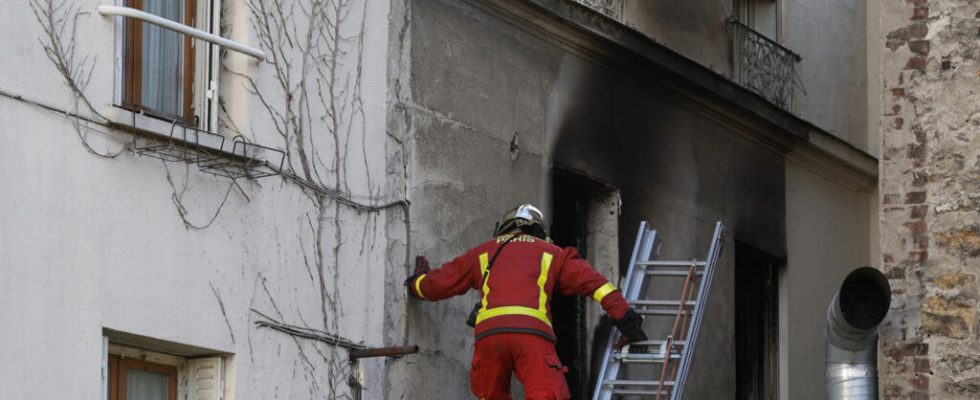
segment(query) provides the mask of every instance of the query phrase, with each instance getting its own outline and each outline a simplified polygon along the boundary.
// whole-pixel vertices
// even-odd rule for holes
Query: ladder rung
[[[627,359],[634,360],[661,360],[664,358],[662,353],[657,352],[635,353],[625,353],[621,351],[618,351],[613,354],[617,358],[625,360]],[[671,359],[675,359],[680,357],[681,353],[676,351],[671,351]],[[635,347],[635,343],[630,345]]]
[[[645,315],[664,316],[675,316],[679,314],[691,314],[691,309],[686,309],[678,311],[677,309],[636,309],[635,312],[639,314]]]
[[[664,276],[676,276],[685,277],[688,275],[688,271],[681,271],[679,270],[675,271],[653,270],[647,270],[643,272],[645,275]],[[695,271],[693,276],[702,276],[704,272],[700,271]]]
[[[659,354],[631,354],[615,353],[613,358],[623,363],[664,363],[664,357]],[[681,353],[671,353],[670,358],[672,360],[677,360],[681,359]]]
[[[622,380],[605,380],[603,384],[615,386],[617,385],[638,386],[658,386],[662,384],[664,386],[673,386],[675,381],[664,381],[661,383],[660,381],[656,381]]]
[[[614,389],[616,388],[610,390],[610,393],[615,394],[637,395],[640,396],[656,396],[658,392],[654,389]],[[660,396],[670,396],[670,393],[673,388],[669,387],[664,387],[662,391],[660,391]]]
[[[638,395],[655,396],[658,394],[656,390],[648,390],[626,389],[612,389],[612,394],[633,395]],[[666,399],[670,399],[671,394],[671,390],[660,391],[660,395],[667,395]]]
[[[632,346],[662,346],[666,344],[667,340],[646,340],[644,341],[638,341],[629,344]],[[676,346],[682,346],[686,345],[686,340],[673,340],[672,343]]]
[[[636,262],[636,265],[643,266],[677,266],[681,267],[698,266],[705,266],[705,261],[667,261],[653,260],[651,261],[640,261]]]
[[[648,306],[680,306],[680,300],[634,300],[628,303],[633,305]],[[684,302],[684,306],[694,306],[697,302],[693,300],[691,300]]]

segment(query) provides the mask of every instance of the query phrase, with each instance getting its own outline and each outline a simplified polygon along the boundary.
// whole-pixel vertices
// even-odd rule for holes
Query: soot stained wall
[[[571,168],[622,190],[623,206],[620,222],[620,260],[628,260],[638,223],[644,218],[660,229],[666,238],[662,258],[702,257],[710,238],[713,220],[724,220],[729,227],[729,246],[733,237],[780,257],[785,256],[784,167],[782,155],[756,144],[723,123],[696,112],[675,97],[614,68],[599,65],[464,1],[410,1],[407,33],[401,45],[410,49],[409,95],[398,98],[396,106],[405,108],[415,142],[411,189],[413,249],[438,264],[487,238],[494,221],[504,209],[525,200],[550,205],[550,169],[555,165]],[[410,342],[417,342],[424,350],[414,361],[396,361],[391,368],[408,372],[421,364],[437,366],[444,385],[391,385],[401,394],[418,399],[467,392],[472,333],[462,322],[477,296],[472,294],[440,304],[410,304],[407,329]],[[726,252],[722,259],[707,311],[713,324],[704,328],[690,386],[693,398],[718,398],[719,393],[734,393],[734,375],[729,368],[697,368],[706,365],[733,366],[731,301],[733,297],[732,251]],[[710,386],[711,395],[697,391]]]

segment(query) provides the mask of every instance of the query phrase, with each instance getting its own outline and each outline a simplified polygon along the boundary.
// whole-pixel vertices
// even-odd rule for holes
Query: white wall
[[[0,303],[7,312],[0,322],[0,360],[18,360],[0,365],[0,399],[100,398],[103,327],[233,354],[236,381],[227,389],[241,398],[320,398],[347,392],[348,363],[345,351],[254,325],[260,312],[287,323],[338,334],[366,346],[382,346],[386,236],[384,228],[388,213],[401,213],[396,207],[379,212],[358,211],[325,199],[318,207],[315,195],[280,177],[238,181],[239,189],[227,178],[205,174],[192,165],[165,162],[131,152],[136,136],[93,124],[87,140],[96,151],[123,151],[111,160],[92,155],[84,147],[70,118],[6,96],[0,96],[0,142],[4,148],[0,169]],[[344,43],[338,75],[360,91],[350,90],[335,98],[336,105],[363,111],[339,115],[343,190],[356,202],[375,203],[398,197],[385,186],[385,108],[388,2],[354,2],[342,28],[352,39]],[[6,22],[0,26],[0,47],[9,55],[0,62],[0,90],[61,109],[74,111],[72,94],[37,42],[42,32],[27,2],[2,2],[0,10]],[[96,6],[113,1],[69,1],[78,11],[76,57],[92,56],[92,79],[84,94],[100,113],[112,111],[114,19],[97,14]],[[259,143],[285,149],[283,139],[274,133],[269,115],[238,77],[224,71],[221,95],[227,102],[222,135],[232,122]],[[274,90],[274,64],[253,62],[231,52],[223,58],[229,68],[252,77],[270,102],[288,108],[286,97]],[[258,47],[244,0],[224,0],[231,38]],[[324,166],[332,162],[332,127],[313,116],[306,130],[320,145]],[[382,360],[362,362],[367,371],[365,399],[383,397],[379,385]],[[211,225],[200,230],[186,227],[173,199],[182,198],[188,222],[203,226],[218,212]],[[285,53],[299,60],[303,54],[287,48]],[[315,237],[316,225],[321,227],[318,254]]]

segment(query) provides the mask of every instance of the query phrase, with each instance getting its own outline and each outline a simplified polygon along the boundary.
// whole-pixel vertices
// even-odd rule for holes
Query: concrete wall
[[[972,2],[946,1],[919,1],[911,2],[888,2],[881,4],[881,54],[884,88],[881,92],[881,152],[881,258],[893,290],[892,308],[881,329],[880,385],[883,399],[975,399],[980,391],[980,360],[977,356],[977,307],[979,299],[976,275],[980,272],[980,228],[976,225],[980,211],[978,191],[980,144],[973,133],[978,125],[978,45],[976,37],[980,22],[977,6]]]
[[[826,315],[829,304],[847,273],[861,266],[870,265],[870,246],[869,217],[872,213],[868,200],[870,193],[858,191],[831,180],[816,172],[809,166],[796,162],[787,162],[786,169],[787,260],[781,272],[780,284],[780,398],[793,399],[824,399],[824,364]]]
[[[869,137],[866,131],[867,111],[867,87],[869,79],[878,79],[875,75],[868,76],[866,64],[868,59],[865,38],[866,6],[864,1],[848,0],[818,1],[786,0],[782,6],[784,19],[783,44],[804,58],[797,66],[797,72],[806,94],[796,91],[794,99],[794,110],[799,116],[857,147],[866,151],[870,150]]]
[[[105,117],[120,113],[113,105],[115,20],[95,12],[101,1],[71,1],[65,21],[78,21],[62,34],[76,33],[75,61],[88,57],[92,80],[82,91],[95,109],[78,106],[67,85],[41,48],[42,30],[27,2],[4,2],[0,7],[6,21],[0,28],[0,45],[11,55],[0,62],[0,135],[6,155],[0,159],[0,202],[4,209],[0,226],[0,302],[8,311],[0,323],[0,358],[10,361],[0,367],[0,398],[99,398],[102,394],[103,332],[104,328],[202,348],[228,357],[228,398],[323,398],[348,394],[347,378],[360,372],[349,368],[345,349],[256,326],[261,313],[281,322],[336,334],[367,346],[383,346],[384,262],[388,240],[383,224],[389,212],[399,214],[398,208],[371,212],[357,211],[281,177],[236,181],[203,173],[196,166],[135,155],[132,148],[148,142],[109,127]],[[338,131],[315,117],[307,128],[316,141],[327,143],[333,131],[350,144],[335,150],[345,158],[339,181],[326,182],[352,199],[367,203],[387,197],[385,153],[371,150],[385,147],[383,117],[385,108],[388,4],[382,1],[356,2],[342,26],[352,39],[343,45],[345,65],[363,65],[356,83],[349,69],[335,70],[359,96],[360,107],[347,96],[329,99],[363,113],[336,115],[347,129]],[[258,63],[230,51],[226,56],[221,98],[227,100],[221,133],[230,139],[235,125],[248,138],[273,147],[288,148],[258,98],[232,73],[245,74],[275,107],[299,109],[275,89],[274,61]],[[228,36],[259,47],[245,1],[224,1]],[[365,398],[382,398],[380,359],[363,362]],[[99,123],[85,123],[44,109],[23,99],[78,113]],[[85,150],[83,139],[98,153],[122,151],[116,158],[101,158]],[[300,60],[304,53],[284,48],[278,56]],[[302,30],[302,17],[291,20]]]
[[[680,2],[668,0],[624,0],[624,23],[654,40],[670,48],[724,76],[732,77],[731,45],[725,19],[732,15],[732,0],[705,0]]]

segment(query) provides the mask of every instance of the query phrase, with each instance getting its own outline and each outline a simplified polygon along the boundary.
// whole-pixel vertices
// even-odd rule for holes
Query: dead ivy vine
[[[52,0],[31,0],[30,5],[36,20],[43,30],[43,37],[38,39],[45,54],[63,78],[71,92],[73,100],[73,113],[72,124],[83,146],[89,153],[102,158],[115,158],[125,151],[125,147],[116,151],[99,152],[90,145],[87,136],[88,131],[106,134],[89,125],[92,123],[105,126],[109,121],[91,103],[85,93],[92,76],[97,57],[76,54],[76,39],[78,20],[89,13],[80,11],[78,4]],[[91,117],[82,119],[80,111],[83,107]]]
[[[268,55],[267,64],[272,71],[261,77],[273,76],[271,85],[245,73],[231,72],[243,79],[249,92],[262,106],[282,144],[286,159],[282,174],[288,180],[302,187],[314,210],[305,216],[305,229],[313,240],[303,241],[303,231],[299,235],[299,243],[309,248],[303,251],[305,264],[320,292],[321,330],[338,333],[342,307],[340,294],[342,251],[348,245],[344,210],[353,210],[364,222],[358,255],[363,255],[379,222],[378,211],[400,205],[407,214],[407,202],[398,200],[384,203],[372,179],[368,160],[362,92],[363,39],[367,10],[365,5],[351,0],[247,0],[251,16],[250,23],[262,48]],[[349,382],[353,372],[346,358],[341,358],[337,351],[317,352],[328,367],[328,386],[323,394],[332,399],[348,397],[336,385]],[[354,201],[350,184],[349,159],[353,138],[358,137],[368,193],[366,201]],[[357,11],[356,4],[361,4],[362,15],[351,15]],[[317,371],[307,370],[312,377]]]

